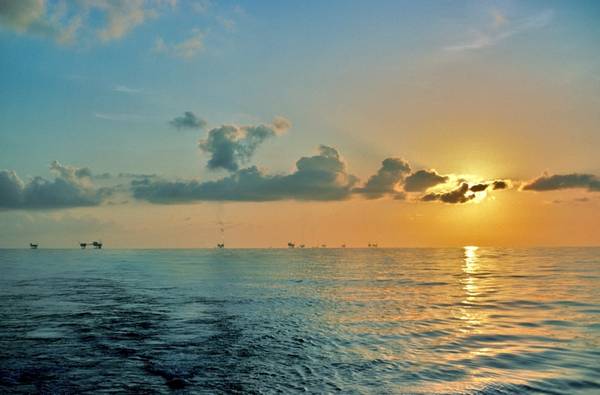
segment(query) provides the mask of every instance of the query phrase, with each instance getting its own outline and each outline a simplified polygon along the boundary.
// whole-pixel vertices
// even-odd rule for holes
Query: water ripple
[[[210,393],[438,393],[487,394],[537,393],[596,393],[600,392],[600,249],[459,249],[247,251],[104,251],[94,255],[79,251],[0,251],[0,393],[167,393],[172,391]]]

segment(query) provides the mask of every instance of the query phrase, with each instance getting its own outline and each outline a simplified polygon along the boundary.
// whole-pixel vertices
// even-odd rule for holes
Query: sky
[[[593,1],[330,1],[274,2],[191,0],[1,0],[0,11],[0,247],[26,247],[36,241],[43,247],[75,248],[80,241],[102,240],[109,248],[208,248],[225,241],[227,247],[285,247],[290,240],[297,244],[360,247],[376,242],[380,247],[508,246],[571,246],[600,245],[600,24],[600,3]]]

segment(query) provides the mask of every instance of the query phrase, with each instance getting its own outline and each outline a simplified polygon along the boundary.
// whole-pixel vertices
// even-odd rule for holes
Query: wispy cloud
[[[142,93],[142,89],[133,88],[123,85],[114,85],[111,89],[115,92],[130,94],[133,94]]]
[[[204,41],[205,33],[195,30],[191,36],[177,43],[167,43],[162,37],[158,37],[155,42],[153,49],[153,52],[161,54],[165,54],[186,59],[191,59],[205,50]]]
[[[492,11],[493,21],[491,26],[484,30],[473,30],[471,39],[460,43],[446,46],[443,50],[454,52],[477,50],[492,47],[509,38],[527,31],[543,28],[551,23],[554,17],[554,10],[546,10],[534,15],[529,16],[515,21],[511,21],[503,14],[496,10]]]
[[[224,17],[219,15],[216,19],[226,30],[231,32],[235,31],[236,25],[236,23],[233,19]]]
[[[212,5],[212,2],[209,0],[195,0],[190,3],[190,6],[193,11],[199,14],[205,14],[209,9]]]

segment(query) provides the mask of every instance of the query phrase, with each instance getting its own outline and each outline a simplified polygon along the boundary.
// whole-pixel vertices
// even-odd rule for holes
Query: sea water
[[[175,390],[185,393],[487,393],[600,393],[600,248],[507,249],[466,247],[450,249],[139,250],[0,250],[0,393],[93,393],[104,392],[167,393]]]

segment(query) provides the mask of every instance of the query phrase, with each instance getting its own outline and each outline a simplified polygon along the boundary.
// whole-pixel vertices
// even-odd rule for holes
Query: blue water
[[[466,248],[462,249],[150,250],[0,250],[0,393],[93,393],[104,392],[159,393],[175,391],[186,393],[494,393],[600,393],[600,248],[531,249]]]

